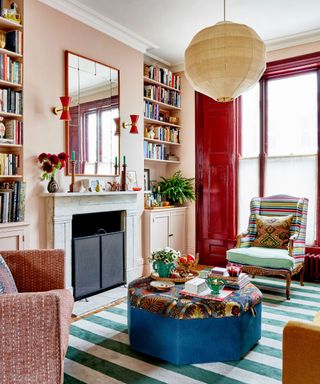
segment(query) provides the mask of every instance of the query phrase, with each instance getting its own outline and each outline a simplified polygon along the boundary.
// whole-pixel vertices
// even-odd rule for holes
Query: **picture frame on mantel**
[[[136,171],[132,171],[128,170],[126,174],[126,181],[129,192],[131,190],[132,192],[133,188],[137,187],[137,176]]]
[[[150,189],[150,169],[144,169],[144,191],[149,191]]]

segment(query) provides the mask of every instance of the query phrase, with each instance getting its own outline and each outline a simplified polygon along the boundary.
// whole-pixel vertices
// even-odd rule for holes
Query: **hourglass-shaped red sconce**
[[[139,118],[139,115],[130,115],[131,123],[125,123],[125,121],[122,125],[123,128],[131,127],[129,133],[133,134],[137,134],[139,133],[137,127],[137,122]]]
[[[60,97],[62,108],[58,109],[57,107],[53,108],[53,113],[57,115],[58,115],[58,113],[62,111],[60,118],[60,120],[71,120],[70,110],[69,112],[69,110],[71,101],[71,97],[67,96]]]

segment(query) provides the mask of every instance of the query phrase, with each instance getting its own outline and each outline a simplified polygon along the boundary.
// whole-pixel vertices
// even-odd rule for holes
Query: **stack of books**
[[[222,278],[226,283],[225,287],[228,288],[236,290],[242,289],[244,287],[249,283],[250,283],[250,280],[248,275],[244,273],[239,273],[241,274],[237,277],[232,277],[230,276],[225,268],[213,268],[209,276],[211,277],[218,278]]]

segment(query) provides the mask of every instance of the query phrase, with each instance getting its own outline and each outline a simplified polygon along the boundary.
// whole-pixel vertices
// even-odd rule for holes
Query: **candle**
[[[71,154],[71,161],[75,161],[75,151],[73,150]]]
[[[124,154],[123,159],[123,165],[126,165],[126,157]]]
[[[115,166],[117,166],[117,156],[115,156]]]

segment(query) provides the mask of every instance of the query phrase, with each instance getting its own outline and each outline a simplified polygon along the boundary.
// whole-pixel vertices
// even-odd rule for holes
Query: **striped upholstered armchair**
[[[282,276],[286,278],[286,293],[287,299],[290,299],[290,289],[291,279],[293,275],[300,273],[300,284],[303,285],[303,265],[305,254],[305,246],[306,226],[308,202],[308,198],[299,198],[286,195],[277,195],[273,196],[261,198],[256,197],[251,200],[249,223],[247,231],[236,236],[237,240],[236,247],[227,251],[227,261],[242,265],[242,270],[253,275],[276,276]]]

